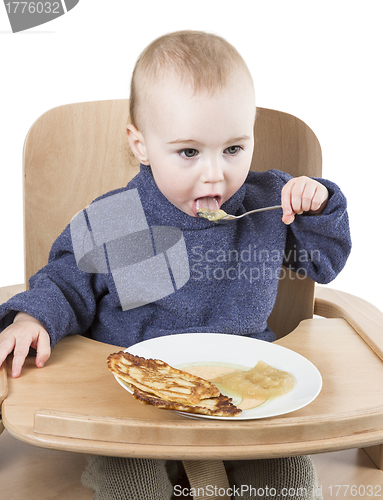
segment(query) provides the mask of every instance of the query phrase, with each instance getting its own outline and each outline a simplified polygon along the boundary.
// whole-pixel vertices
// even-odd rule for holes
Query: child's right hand
[[[0,367],[10,352],[14,351],[12,370],[12,377],[16,378],[19,377],[30,347],[34,348],[37,352],[36,359],[36,367],[43,367],[50,356],[51,351],[50,344],[50,338],[48,333],[40,322],[31,316],[20,311],[15,317],[13,323],[0,334]]]

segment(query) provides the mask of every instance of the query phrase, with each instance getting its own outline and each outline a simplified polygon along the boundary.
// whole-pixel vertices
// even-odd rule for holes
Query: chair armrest
[[[0,287],[0,304],[4,303],[5,302],[15,295],[26,290],[26,288],[25,284],[16,284],[18,285],[13,285],[2,287]]]
[[[347,293],[325,287],[316,286],[315,293],[314,314],[328,318],[342,318],[346,320],[382,361],[383,359],[383,314],[379,309],[363,299]]]

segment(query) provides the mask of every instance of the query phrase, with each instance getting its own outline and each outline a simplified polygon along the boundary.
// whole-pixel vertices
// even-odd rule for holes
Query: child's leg
[[[250,499],[265,500],[270,500],[270,498],[283,498],[291,500],[322,500],[322,496],[320,488],[318,488],[317,478],[314,464],[309,456],[300,456],[287,458],[244,461],[226,461],[225,464],[230,484],[234,491],[233,500],[246,500]]]
[[[96,456],[88,456],[88,464],[82,476],[82,483],[96,492],[93,500],[170,500],[173,493],[173,486],[170,481],[169,476],[175,475],[176,471],[169,470],[173,465],[163,460],[135,459],[127,458]],[[176,467],[176,462],[174,462],[174,468]]]

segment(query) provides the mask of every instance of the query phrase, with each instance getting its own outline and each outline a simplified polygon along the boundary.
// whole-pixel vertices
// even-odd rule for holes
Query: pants
[[[191,498],[193,493],[185,480],[182,462],[161,460],[90,456],[82,478],[83,484],[95,490],[94,500],[171,500],[181,496],[181,492]],[[233,500],[267,500],[281,498],[292,500],[322,500],[322,496],[317,484],[317,479],[314,464],[309,456],[273,459],[236,461],[224,461],[231,489],[229,493]],[[206,499],[211,495],[214,485],[209,485],[210,489],[206,491]]]

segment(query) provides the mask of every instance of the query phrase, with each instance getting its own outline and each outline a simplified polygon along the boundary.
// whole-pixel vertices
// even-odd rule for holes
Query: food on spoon
[[[197,211],[197,214],[199,217],[206,218],[211,221],[216,221],[222,219],[227,216],[227,213],[221,209],[217,210],[210,210],[203,208],[202,208]]]
[[[216,386],[201,378],[181,370],[176,369],[161,360],[153,359],[147,359],[121,351],[109,356],[107,360],[108,368],[120,378],[131,385],[134,397],[144,403],[167,409],[174,409],[191,413],[199,413],[208,415],[231,416],[242,412],[231,403],[231,399],[222,395]]]
[[[195,203],[195,212],[197,216],[201,217],[206,218],[211,221],[217,221],[223,218],[227,215],[225,211],[220,209],[221,196],[206,196],[197,199]]]

